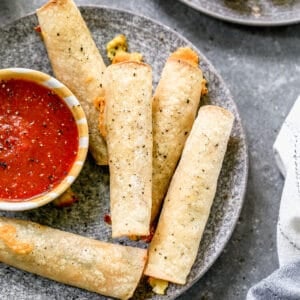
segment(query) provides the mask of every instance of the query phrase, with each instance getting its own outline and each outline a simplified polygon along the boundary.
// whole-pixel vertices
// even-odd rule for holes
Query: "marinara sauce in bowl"
[[[79,174],[86,158],[88,147],[88,129],[86,117],[77,99],[68,88],[54,78],[44,73],[29,69],[13,68],[0,70],[0,210],[26,210],[36,208],[52,201],[64,192],[73,182]]]

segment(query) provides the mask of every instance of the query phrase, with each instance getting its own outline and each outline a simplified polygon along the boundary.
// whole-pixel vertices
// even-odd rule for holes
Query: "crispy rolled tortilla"
[[[152,206],[151,221],[153,222],[159,213],[163,199],[167,191],[170,180],[174,172],[185,142],[192,127],[199,104],[200,100],[203,78],[202,73],[198,66],[198,56],[194,51],[188,48],[180,48],[170,55],[165,65],[153,99],[153,159]]]
[[[103,97],[103,76],[106,67],[86,24],[74,2],[71,0],[52,0],[36,11],[41,29],[41,32],[55,76],[68,87],[76,96],[79,100],[86,114],[89,126],[90,140],[90,150],[97,164],[102,165],[107,165],[107,151],[105,142],[98,129],[98,112],[94,104],[100,101]]]
[[[78,287],[94,292],[121,299],[127,299],[132,296],[142,275],[146,259],[147,253],[144,249],[129,247],[97,241],[88,238],[54,229],[31,222],[0,217],[0,261],[7,264],[23,270],[43,276],[59,282]]]
[[[233,115],[228,111],[222,108],[214,106],[205,106],[200,109],[190,134],[186,142],[180,161],[170,184],[163,206],[157,229],[150,245],[149,254],[149,260],[146,269],[145,274],[152,277],[169,281],[180,284],[185,284],[188,275],[196,258],[201,238],[208,219],[212,203],[215,195],[218,179],[234,119]]]
[[[152,98],[151,94],[152,90],[152,71],[150,66],[143,63],[135,62],[124,62],[109,66],[106,71],[104,80],[105,96],[107,103],[105,116],[106,120],[107,138],[106,136],[109,158],[110,180],[110,202],[112,225],[112,237],[139,235],[149,235],[151,211],[152,165]]]

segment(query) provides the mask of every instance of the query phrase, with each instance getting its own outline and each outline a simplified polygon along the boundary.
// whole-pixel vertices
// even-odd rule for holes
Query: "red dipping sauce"
[[[23,201],[28,198],[38,195],[51,189],[60,183],[70,169],[77,156],[78,146],[78,131],[74,117],[66,105],[60,97],[47,88],[36,83],[20,79],[12,79],[5,81],[0,81],[0,198],[9,201]]]

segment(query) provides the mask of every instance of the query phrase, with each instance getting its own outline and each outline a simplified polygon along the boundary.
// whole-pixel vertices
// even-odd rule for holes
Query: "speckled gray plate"
[[[236,23],[259,26],[270,26],[291,24],[300,22],[300,0],[179,0],[182,2],[202,12],[214,17],[224,20]]]
[[[225,107],[232,111],[236,118],[231,138],[219,182],[217,193],[196,261],[185,286],[170,285],[166,296],[154,296],[143,279],[133,299],[172,299],[181,294],[205,273],[220,254],[232,233],[240,213],[246,186],[248,165],[246,141],[237,109],[224,83],[211,65],[201,53],[201,66],[209,85],[209,96],[205,98],[203,102],[215,104]],[[32,211],[15,213],[0,213],[0,215],[29,219],[50,226],[101,240],[144,247],[148,246],[142,242],[136,243],[125,240],[111,241],[111,228],[104,223],[103,217],[109,210],[109,179],[108,168],[96,166],[89,156],[82,173],[73,186],[81,201],[69,208],[61,209],[56,208],[51,204]],[[188,41],[169,29],[148,19],[125,12],[97,7],[84,7],[80,9],[103,55],[105,51],[105,44],[117,34],[123,33],[128,37],[130,50],[142,52],[145,56],[145,60],[153,66],[154,74],[154,86],[156,85],[165,61],[170,53],[180,46],[189,45],[193,47]],[[0,30],[0,67],[27,67],[51,73],[51,69],[45,49],[39,35],[35,33],[34,28],[37,24],[36,15],[30,15]],[[0,263],[0,299],[48,299],[106,299],[98,295],[20,271]]]

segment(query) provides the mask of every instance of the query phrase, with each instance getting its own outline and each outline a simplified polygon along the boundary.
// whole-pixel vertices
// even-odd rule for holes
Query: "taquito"
[[[0,261],[11,266],[52,279],[59,282],[74,286],[105,295],[121,299],[127,299],[132,296],[141,278],[146,260],[147,252],[143,249],[124,246],[102,242],[70,233],[54,229],[28,221],[11,219],[0,217]]]
[[[106,138],[109,158],[110,184],[110,205],[112,225],[112,237],[149,235],[151,208],[152,166],[152,88],[152,70],[150,66],[146,64],[138,62],[123,62],[116,64],[110,65],[105,72],[104,82],[106,105],[105,121],[107,134]]]
[[[170,180],[174,172],[184,146],[187,137],[192,127],[199,104],[200,100],[203,79],[202,72],[198,66],[199,59],[196,53],[189,48],[180,48],[170,55],[163,69],[160,80],[155,92],[153,99],[153,160],[152,205],[151,221],[153,222],[160,211],[161,205],[168,188]]]
[[[80,102],[86,114],[89,127],[90,139],[90,150],[97,164],[102,165],[107,165],[107,151],[105,141],[98,131],[98,117],[99,113],[94,104],[103,99],[103,76],[106,67],[87,26],[78,9],[72,0],[50,0],[49,2],[37,10],[37,14],[42,35],[55,76],[73,92]]]
[[[203,106],[200,110],[187,140],[179,163],[171,182],[165,199],[157,228],[149,248],[149,259],[146,269],[145,274],[155,278],[161,279],[180,284],[185,284],[188,275],[196,258],[200,242],[205,228],[216,191],[218,177],[221,169],[234,119],[232,113],[222,108],[214,106]]]

